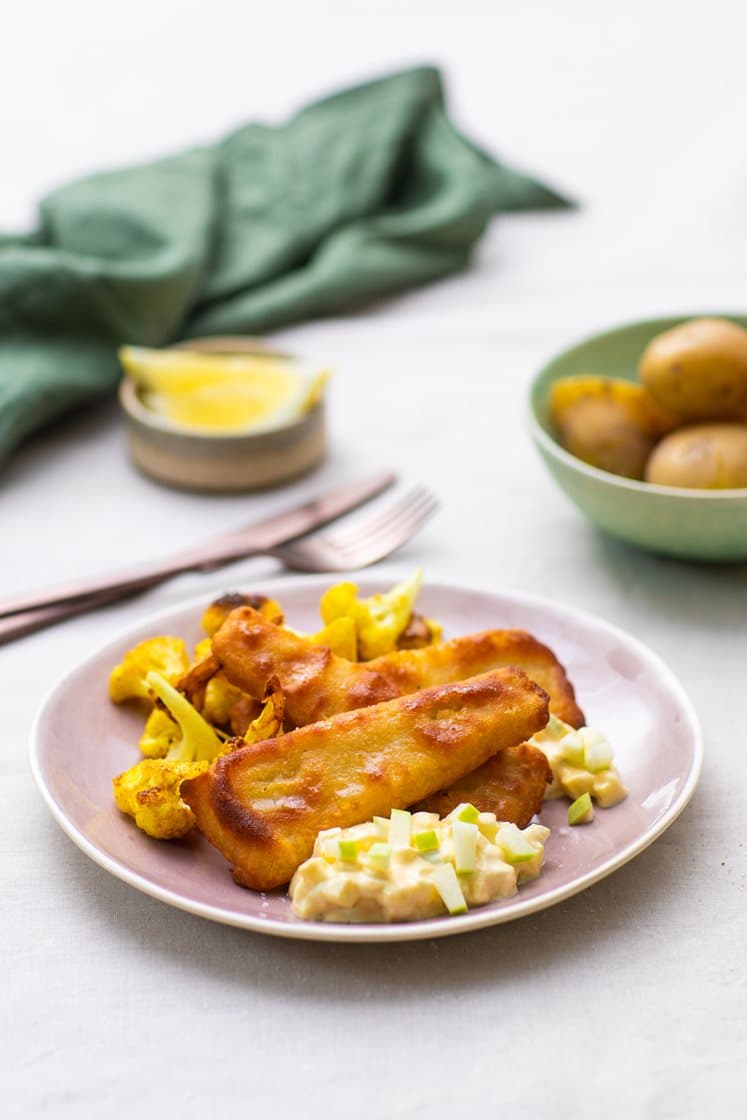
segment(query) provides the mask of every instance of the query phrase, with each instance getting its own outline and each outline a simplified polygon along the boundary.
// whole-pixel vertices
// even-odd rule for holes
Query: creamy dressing
[[[312,856],[297,869],[289,888],[293,911],[299,918],[336,922],[394,922],[429,918],[445,914],[448,908],[433,878],[437,868],[450,865],[456,873],[459,853],[455,853],[454,825],[461,807],[442,820],[435,814],[422,812],[411,814],[410,834],[400,846],[390,842],[391,821],[381,818],[345,829],[335,828],[319,832]],[[536,823],[523,830],[496,820],[495,814],[473,812],[475,821],[466,828],[474,843],[474,869],[455,875],[467,908],[515,895],[518,885],[539,875],[549,829]],[[354,858],[341,858],[340,842],[348,853],[347,841],[354,846]],[[418,850],[418,836],[423,844],[434,845],[426,851]]]

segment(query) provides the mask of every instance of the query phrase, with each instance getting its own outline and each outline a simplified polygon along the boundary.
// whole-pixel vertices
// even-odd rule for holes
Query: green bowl
[[[564,450],[555,439],[549,408],[550,385],[560,378],[581,373],[600,374],[635,380],[638,361],[646,345],[656,335],[695,316],[691,315],[638,322],[591,337],[558,355],[537,374],[530,389],[530,430],[535,443],[554,479],[581,511],[600,529],[631,544],[666,555],[701,561],[747,561],[747,488],[711,491],[660,486],[624,478],[590,466]],[[747,316],[719,315],[746,327]]]

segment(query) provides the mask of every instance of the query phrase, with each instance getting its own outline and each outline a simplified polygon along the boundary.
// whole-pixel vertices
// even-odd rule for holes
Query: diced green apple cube
[[[575,729],[554,715],[550,715],[547,725],[533,737],[538,741],[560,741]]]
[[[524,862],[534,858],[537,854],[537,850],[517,826],[512,823],[503,823],[500,828],[497,835],[497,843],[502,848],[506,861],[512,864]]]
[[[412,816],[409,811],[398,809],[392,809],[389,825],[389,844],[394,849],[409,848],[411,840]]]
[[[444,863],[435,867],[433,871],[433,883],[450,915],[455,915],[467,912],[467,904],[455,871],[451,863]]]
[[[571,732],[562,739],[560,743],[560,753],[563,760],[575,767],[583,768],[585,765],[585,749],[583,737],[579,732]]]
[[[338,841],[339,849],[339,855],[342,860],[353,861],[357,859],[358,853],[358,845],[356,841],[342,839]]]
[[[455,820],[452,825],[455,870],[460,873],[469,873],[475,871],[477,863],[477,849],[478,829],[476,824],[461,820]]]
[[[435,830],[429,829],[414,834],[413,840],[415,848],[421,853],[430,851],[437,850],[439,846],[439,841]]]
[[[593,773],[608,769],[614,760],[614,753],[608,741],[601,734],[587,737],[585,745],[585,764],[587,769]]]
[[[480,814],[478,809],[470,803],[462,803],[454,810],[452,815],[458,820],[464,822],[473,823],[477,822]]]
[[[593,820],[594,812],[590,794],[588,792],[583,794],[572,803],[568,808],[568,824],[572,826],[588,822]]]

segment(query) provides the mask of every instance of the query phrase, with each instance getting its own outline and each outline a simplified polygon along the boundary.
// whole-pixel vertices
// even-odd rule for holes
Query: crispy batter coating
[[[434,686],[465,679],[503,666],[519,666],[550,695],[550,711],[574,727],[583,726],[584,718],[562,666],[549,649],[523,630],[490,630],[419,649],[396,651],[366,663],[352,663],[331,653],[329,649],[313,645],[309,639],[272,623],[248,606],[233,611],[213,638],[213,656],[230,681],[252,696],[263,696],[270,676],[277,676],[286,696],[286,724],[299,727],[344,711],[365,707]]]
[[[523,829],[541,808],[547,784],[552,780],[552,772],[544,752],[533,744],[523,743],[499,752],[480,767],[459,779],[448,789],[439,792],[423,800],[413,807],[413,811],[425,810],[444,816],[463,802],[471,802],[481,811],[496,813],[497,820],[513,822]]]
[[[431,795],[481,765],[496,752],[524,740],[544,726],[548,716],[548,696],[519,669],[506,668],[345,713],[220,757],[207,772],[182,784],[181,796],[194,812],[199,828],[233,866],[234,879],[241,885],[263,890],[282,885],[311,853],[317,833],[326,828],[352,825]]]

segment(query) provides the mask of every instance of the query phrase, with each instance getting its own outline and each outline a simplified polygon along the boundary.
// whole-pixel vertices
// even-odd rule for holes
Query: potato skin
[[[653,452],[646,466],[645,481],[661,485],[702,489],[726,489],[747,487],[747,423],[709,423],[682,428],[663,439]]]
[[[660,334],[649,343],[641,358],[638,371],[641,382],[661,406],[681,415],[686,421],[697,420],[747,418],[747,331],[740,326],[727,320],[703,318],[692,320]]]
[[[678,425],[679,419],[661,409],[645,388],[623,379],[591,375],[579,375],[560,379],[552,385],[550,400],[552,418],[560,443],[571,454],[597,468],[629,478],[642,479],[646,462],[658,439]]]

